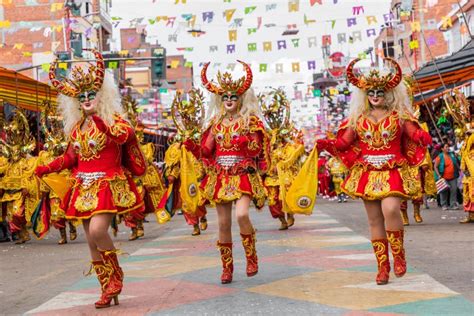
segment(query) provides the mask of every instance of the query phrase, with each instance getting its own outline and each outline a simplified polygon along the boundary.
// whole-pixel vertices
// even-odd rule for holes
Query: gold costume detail
[[[112,192],[114,202],[116,206],[123,207],[130,207],[134,205],[136,201],[136,197],[134,193],[130,189],[129,184],[126,179],[118,179],[116,180],[110,181],[110,188]]]
[[[387,251],[386,247],[384,243],[380,241],[372,241],[372,244],[374,248],[376,257],[377,258],[378,266],[379,268],[383,266],[386,261],[388,260],[388,256],[386,255]]]
[[[349,195],[350,195],[357,191],[358,185],[363,172],[364,171],[362,166],[354,166],[350,171],[348,179],[344,186],[344,188]]]
[[[80,191],[75,202],[74,207],[80,212],[86,212],[94,210],[97,208],[99,200],[97,195],[99,191],[100,187],[100,183],[95,181],[92,185],[86,188],[79,185],[76,189]]]
[[[409,166],[402,166],[399,170],[403,183],[403,187],[406,194],[412,196],[421,195],[421,182],[419,168],[418,166],[411,167]]]
[[[80,155],[80,159],[84,161],[88,161],[100,158],[100,153],[105,147],[107,139],[106,134],[100,132],[96,125],[91,121],[89,120],[87,130],[84,132],[81,131],[80,124],[76,129],[77,132],[73,145],[76,151]]]
[[[390,143],[395,139],[397,130],[399,128],[396,122],[398,116],[390,115],[377,123],[374,123],[370,118],[363,116],[358,121],[357,131],[362,142],[366,143],[369,149],[376,150],[382,150],[386,149],[390,147]],[[387,118],[388,122],[386,123]]]
[[[390,177],[389,171],[369,171],[368,182],[365,188],[365,194],[369,196],[377,196],[387,194],[390,190],[390,185],[388,181]]]

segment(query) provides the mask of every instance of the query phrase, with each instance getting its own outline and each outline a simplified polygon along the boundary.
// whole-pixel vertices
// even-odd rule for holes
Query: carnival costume
[[[244,195],[248,195],[259,209],[263,207],[266,197],[266,193],[260,173],[266,172],[270,164],[269,153],[269,142],[262,121],[252,112],[247,120],[242,114],[237,118],[228,118],[228,125],[224,124],[224,109],[223,104],[219,103],[220,107],[211,119],[209,126],[202,134],[200,146],[190,139],[185,142],[185,146],[199,159],[204,163],[206,174],[201,183],[203,198],[217,204],[225,204],[239,200]],[[205,64],[201,73],[202,83],[211,93],[223,99],[236,100],[243,99],[239,113],[243,110],[249,110],[251,106],[257,106],[257,104],[246,104],[245,98],[251,91],[246,92],[250,88],[253,78],[250,66],[243,62],[238,61],[243,65],[247,76],[234,81],[229,73],[218,73],[217,78],[219,85],[209,82],[206,74],[209,63]],[[254,276],[258,270],[258,262],[255,244],[255,231],[250,234],[241,234],[247,260],[247,276]],[[222,283],[228,283],[232,282],[233,269],[232,242],[224,243],[218,241],[223,266]],[[253,102],[257,102],[256,98]]]
[[[67,219],[87,220],[96,215],[104,213],[113,214],[125,214],[131,212],[142,213],[144,205],[131,175],[142,176],[146,170],[146,163],[140,150],[139,145],[132,126],[118,114],[114,114],[112,118],[104,119],[97,114],[92,114],[88,120],[83,116],[70,131],[68,148],[64,154],[47,165],[37,167],[35,172],[39,177],[54,172],[59,172],[65,169],[73,170],[66,183],[70,185],[63,199],[61,206],[65,211]],[[118,102],[118,90],[111,78],[105,78],[105,67],[102,55],[98,51],[93,51],[96,61],[96,65],[90,65],[87,73],[79,66],[74,67],[72,71],[72,79],[58,80],[55,73],[56,61],[51,65],[49,77],[53,86],[61,93],[70,98],[63,99],[64,103],[70,100],[78,104],[85,94],[90,101],[98,93],[114,93],[112,102]],[[118,305],[118,295],[121,291],[123,284],[123,272],[119,265],[117,255],[118,249],[97,249],[102,260],[91,262],[102,288],[102,296],[95,304],[96,308],[109,307],[112,300]],[[78,109],[63,109],[63,117],[69,116],[69,112]],[[99,111],[103,107],[116,105],[102,104],[98,101]],[[102,88],[104,77],[107,82],[107,87]]]
[[[41,125],[43,133],[45,137],[45,142],[42,150],[38,156],[38,165],[43,165],[48,164],[56,158],[64,153],[68,144],[64,134],[63,127],[61,123],[61,119],[48,102],[44,110],[41,114]],[[64,211],[61,207],[61,198],[56,191],[43,182],[39,185],[43,196],[42,197],[42,209],[37,211],[46,211],[50,213],[50,221],[54,228],[58,229],[61,237],[57,244],[67,244],[66,223],[69,223],[70,236],[70,240],[74,240],[78,237],[75,225],[78,221],[66,220],[66,216]],[[40,229],[34,225],[33,230],[38,237],[42,237],[50,227]],[[68,177],[71,171],[67,170],[62,170],[59,174],[64,178]],[[40,223],[45,227],[48,223]],[[36,219],[41,221],[41,218]],[[62,182],[60,185],[64,185]]]
[[[264,183],[268,193],[268,204],[270,212],[273,218],[278,218],[281,223],[280,230],[285,230],[294,225],[294,214],[291,213],[285,199],[286,192],[301,168],[301,159],[304,154],[304,146],[302,142],[302,136],[294,127],[290,120],[290,106],[284,91],[277,89],[269,94],[272,98],[271,104],[267,105],[263,95],[259,97],[260,105],[262,107],[265,120],[270,129],[271,141],[270,140],[271,150],[271,165],[264,179]]]
[[[31,217],[39,200],[39,185],[34,176],[34,171],[37,165],[37,158],[30,155],[36,147],[36,143],[34,138],[30,134],[27,118],[21,109],[16,109],[14,116],[5,127],[6,140],[2,140],[2,155],[8,159],[8,164],[2,163],[1,171],[3,175],[0,186],[3,192],[1,202],[6,205],[7,217],[11,233],[18,238],[16,243],[21,244],[31,239],[26,227],[31,226]]]
[[[201,198],[197,181],[201,180],[204,176],[204,171],[203,164],[183,146],[183,142],[189,139],[199,140],[205,114],[203,104],[204,98],[202,92],[198,89],[191,89],[188,94],[189,101],[184,100],[181,92],[177,91],[171,107],[171,116],[178,131],[179,132],[170,139],[171,144],[165,154],[165,166],[164,175],[168,182],[168,185],[173,187],[173,210],[181,208],[187,224],[193,226],[192,236],[200,235],[201,230],[207,230],[206,206],[207,200]]]
[[[318,161],[318,178],[319,192],[323,197],[324,198],[330,198],[332,193],[330,188],[331,178],[329,170],[328,165],[327,153],[321,152]]]
[[[341,161],[336,157],[331,157],[328,162],[327,165],[330,175],[331,175],[335,193],[338,199],[338,203],[345,202],[347,201],[345,194],[342,192],[341,185],[345,178],[347,171],[347,169]]]
[[[460,223],[474,223],[474,111],[473,104],[469,102],[461,91],[457,89],[453,89],[453,96],[447,95],[445,97],[445,103],[449,112],[453,119],[455,127],[455,134],[460,136],[461,140],[463,137],[463,145],[461,149],[461,170],[463,171],[464,175],[462,182],[463,186],[463,206],[466,216]]]
[[[318,142],[318,146],[324,147],[334,155],[339,157],[349,170],[349,174],[342,185],[342,190],[353,197],[359,197],[365,200],[382,200],[388,197],[397,197],[409,199],[417,197],[421,191],[421,186],[419,179],[419,166],[424,159],[427,145],[431,143],[431,136],[421,128],[417,121],[409,111],[402,113],[395,111],[390,112],[378,122],[374,122],[368,115],[370,107],[367,95],[365,95],[366,104],[361,104],[356,106],[365,106],[364,111],[359,115],[353,118],[354,122],[347,120],[342,123],[337,134],[337,140],[325,140]],[[388,282],[390,267],[388,251],[389,243],[391,248],[394,261],[394,272],[397,277],[403,276],[406,272],[405,251],[403,245],[404,230],[387,231],[385,238],[373,239],[372,243],[378,264],[377,284],[384,284]],[[371,70],[367,76],[363,75],[356,76],[353,71],[353,67],[359,59],[355,59],[347,67],[347,80],[359,89],[377,93],[381,91],[386,92],[396,88],[402,80],[402,74],[400,66],[392,59],[388,59],[397,71],[383,76],[376,70]],[[409,109],[409,98],[405,90],[406,100],[402,100],[404,108]]]
[[[145,207],[141,216],[137,214],[128,214],[124,216],[124,221],[126,226],[131,228],[131,233],[128,239],[132,241],[144,236],[144,219],[148,214],[156,212],[161,198],[164,192],[164,185],[159,171],[157,167],[154,163],[155,157],[155,147],[153,143],[149,142],[145,142],[144,137],[143,129],[138,120],[138,113],[137,102],[129,96],[127,96],[122,99],[122,105],[127,112],[130,123],[134,128],[138,139],[140,143],[140,148],[147,163],[146,171],[144,175],[134,177],[137,189],[144,202]]]

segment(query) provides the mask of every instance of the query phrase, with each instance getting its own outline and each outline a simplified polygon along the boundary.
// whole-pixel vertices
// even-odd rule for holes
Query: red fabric
[[[252,172],[266,172],[269,165],[267,160],[269,159],[268,144],[263,124],[257,117],[251,117],[248,128],[244,128],[242,121],[238,120],[233,124],[229,126],[225,126],[220,122],[212,125],[203,133],[200,147],[195,144],[185,143],[186,148],[190,150],[195,156],[203,162],[208,171],[217,174],[217,179],[213,198],[214,202],[219,200],[218,194],[222,181],[227,182],[230,176],[240,176],[240,185],[236,190],[251,196],[255,195],[255,190],[252,186],[249,180],[248,174]],[[228,169],[221,166],[216,161],[219,156],[241,156],[243,160],[237,163],[232,167]],[[204,189],[209,180],[209,174],[206,174],[201,183],[201,188]]]
[[[188,212],[183,212],[183,214],[187,224],[192,226],[197,225],[199,224],[199,220],[207,214],[207,211],[204,205],[202,206],[198,206],[198,207],[195,214],[187,213]]]
[[[61,208],[65,210],[66,214],[66,218],[79,219],[88,219],[96,213],[125,213],[131,211],[138,213],[143,212],[144,204],[131,177],[130,173],[123,165],[122,160],[124,147],[119,144],[124,144],[134,135],[133,130],[127,122],[119,118],[116,119],[116,124],[120,124],[122,128],[120,136],[113,136],[111,130],[100,118],[94,116],[94,121],[98,129],[102,132],[106,133],[106,140],[103,148],[94,157],[87,159],[82,158],[80,152],[79,144],[75,144],[79,138],[80,130],[80,123],[75,127],[71,134],[71,144],[64,155],[59,157],[46,166],[50,172],[56,172],[66,169],[72,169],[71,178],[75,180],[75,184],[70,188],[61,204]],[[82,181],[78,175],[81,172],[89,173],[98,172],[106,173],[100,180],[99,190],[97,194],[98,204],[94,210],[88,211],[78,211],[74,205],[79,194]],[[131,192],[135,195],[136,201],[134,205],[128,208],[116,206],[113,200],[112,193],[109,182],[118,178],[127,180]]]
[[[51,222],[54,228],[59,230],[60,229],[61,229],[66,227],[66,220],[65,218],[61,218],[57,220],[52,220]]]
[[[283,207],[282,202],[279,197],[279,189],[277,186],[275,190],[269,190],[269,192],[272,192],[274,196],[273,197],[274,203],[273,205],[269,205],[269,209],[272,217],[275,218],[285,217],[285,213],[282,210]]]
[[[321,194],[325,196],[329,196],[330,194],[330,175],[326,167],[327,161],[328,160],[324,157],[320,157],[318,160],[318,180],[319,184],[318,185],[320,194]]]
[[[418,165],[423,161],[426,151],[426,143],[431,143],[431,138],[419,125],[413,118],[405,118],[401,119],[397,113],[394,112],[380,121],[376,123],[367,118],[362,117],[358,118],[356,130],[349,126],[349,122],[347,120],[342,123],[338,131],[336,140],[331,140],[327,150],[333,155],[337,155],[348,168],[351,168],[355,163],[370,167],[363,159],[364,154],[373,155],[393,154],[395,156],[390,161],[390,165],[402,165],[405,161],[412,165]],[[386,148],[378,149],[373,149],[364,142],[360,137],[371,137],[370,134],[363,135],[364,130],[371,130],[382,129],[389,130],[395,126],[394,137]]]
[[[22,206],[20,211],[17,212],[12,215],[11,221],[8,222],[11,233],[16,233],[20,232],[27,222],[25,216],[25,211],[24,206]]]

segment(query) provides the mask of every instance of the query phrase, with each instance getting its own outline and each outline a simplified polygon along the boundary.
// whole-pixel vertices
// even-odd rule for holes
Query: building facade
[[[449,23],[448,17],[450,12],[458,7],[458,0],[416,0],[410,1],[392,0],[391,7],[391,22],[387,22],[379,35],[376,39],[374,45],[377,54],[377,60],[380,65],[381,57],[390,57],[395,59],[402,67],[404,73],[411,73],[433,59],[450,54],[448,42],[448,38],[445,33],[439,31],[439,25]]]
[[[109,12],[111,8],[111,0],[38,0],[34,1],[20,0],[0,2],[0,19],[3,23],[0,27],[0,66],[17,70],[33,66],[38,66],[49,63],[56,58],[58,52],[62,52],[61,56],[65,58],[81,58],[83,48],[98,48],[102,50],[109,50],[112,33],[112,26]],[[41,80],[47,80],[46,69],[38,67],[38,71],[32,70],[23,73]]]

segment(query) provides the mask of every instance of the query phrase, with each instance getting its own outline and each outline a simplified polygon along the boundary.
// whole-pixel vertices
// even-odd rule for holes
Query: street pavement
[[[473,225],[459,225],[456,221],[463,216],[462,212],[443,212],[436,208],[424,212],[425,223],[407,227],[407,252],[409,271],[405,277],[396,279],[392,272],[389,285],[377,286],[375,280],[376,265],[367,231],[367,226],[362,204],[356,201],[340,204],[319,199],[313,216],[298,216],[295,226],[286,231],[278,231],[279,224],[271,218],[266,208],[263,212],[252,211],[252,218],[257,230],[257,248],[260,264],[260,272],[250,279],[245,274],[245,260],[236,225],[234,225],[234,282],[227,285],[220,284],[221,263],[215,244],[217,231],[215,211],[209,211],[209,229],[200,236],[190,237],[191,229],[181,216],[176,216],[171,223],[161,226],[151,223],[147,224],[146,238],[137,242],[125,242],[127,236],[124,230],[119,237],[118,246],[131,254],[120,258],[126,276],[119,306],[97,311],[92,304],[99,296],[99,286],[94,276],[83,277],[82,272],[86,267],[87,248],[83,239],[64,246],[53,245],[54,239],[33,242],[23,248],[2,244],[0,290],[0,305],[6,314],[51,315],[88,315],[103,314],[126,315],[287,315],[474,315],[473,278]],[[16,271],[16,285],[11,286],[12,276],[2,273]],[[29,280],[33,281],[34,290],[30,290]],[[54,246],[53,254],[41,250],[50,250]],[[5,263],[13,261],[4,271]],[[57,259],[62,253],[63,261]],[[28,260],[29,253],[33,261]]]

